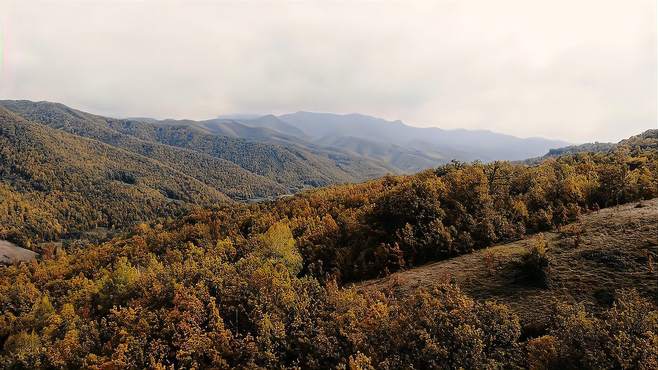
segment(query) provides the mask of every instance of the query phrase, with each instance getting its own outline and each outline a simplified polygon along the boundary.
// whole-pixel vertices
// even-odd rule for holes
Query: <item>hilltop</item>
[[[612,151],[619,146],[625,146],[631,148],[641,148],[656,147],[658,143],[658,129],[651,129],[642,133],[620,141],[617,143],[601,143],[599,142],[568,146],[549,150],[546,154],[540,157],[532,158],[523,161],[528,164],[536,164],[542,161],[550,158],[554,158],[565,155],[575,155],[581,153],[607,153]]]

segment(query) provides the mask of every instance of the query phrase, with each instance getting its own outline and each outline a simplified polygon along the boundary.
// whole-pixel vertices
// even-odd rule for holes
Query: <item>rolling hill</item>
[[[186,206],[194,204],[205,205],[229,201],[228,197],[220,191],[170,166],[151,158],[97,141],[75,135],[26,120],[0,107],[0,199],[0,239],[13,239],[29,246],[29,240],[52,240],[70,233],[91,229],[98,226],[125,226],[144,219],[175,214]]]
[[[97,140],[168,164],[239,200],[269,197],[292,193],[305,188],[352,181],[360,181],[390,172],[386,167],[363,158],[328,150],[291,144],[285,145],[284,140],[275,141],[276,134],[265,129],[249,127],[233,121],[196,122],[184,121],[123,120],[103,117],[75,110],[58,103],[21,101],[0,101],[0,105],[29,120],[76,135]]]
[[[522,272],[519,268],[522,257],[528,253],[535,241],[535,236],[510,243],[499,245],[447,260],[396,273],[381,279],[371,280],[357,284],[358,289],[370,291],[388,291],[399,297],[409,295],[419,288],[430,289],[435,285],[452,281],[470,296],[482,300],[495,300],[510,306],[520,318],[527,331],[543,331],[549,323],[552,306],[557,302],[577,301],[586,305],[590,311],[599,312],[609,307],[614,299],[615,291],[634,288],[649,300],[658,297],[658,275],[649,259],[658,257],[658,198],[606,209],[587,215],[577,222],[562,227],[560,231],[546,233],[545,237],[548,242],[547,256],[550,261],[550,272],[551,282],[548,288],[535,286],[524,281]]]

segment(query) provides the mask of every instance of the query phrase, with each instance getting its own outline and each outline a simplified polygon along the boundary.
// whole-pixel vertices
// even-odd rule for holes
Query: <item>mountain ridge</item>
[[[0,101],[0,105],[42,124],[77,135],[89,137],[145,155],[179,163],[179,169],[197,172],[189,163],[198,162],[204,165],[212,164],[216,170],[210,173],[225,173],[212,186],[221,187],[231,183],[251,187],[262,183],[263,187],[243,194],[238,190],[232,192],[233,198],[242,199],[276,196],[297,191],[306,187],[361,180],[383,175],[387,170],[376,164],[347,156],[342,157],[321,151],[312,152],[306,148],[290,145],[279,145],[286,142],[260,141],[214,134],[197,122],[189,120],[147,122],[108,118],[79,111],[57,103],[21,101]],[[237,177],[245,181],[233,181]]]
[[[572,144],[562,140],[550,139],[537,136],[523,137],[500,133],[485,129],[444,129],[437,127],[421,127],[409,125],[400,120],[390,120],[358,113],[339,114],[335,113],[303,111],[278,115],[269,114],[256,117],[248,114],[226,115],[219,119],[200,121],[204,123],[211,122],[229,121],[247,126],[278,131],[279,135],[268,131],[260,133],[260,138],[252,136],[252,139],[269,141],[275,139],[288,144],[293,143],[301,144],[294,139],[301,140],[302,145],[315,144],[349,152],[353,152],[349,146],[335,145],[341,141],[346,142],[349,138],[364,140],[363,145],[396,145],[401,157],[415,157],[414,152],[421,148],[435,160],[429,166],[425,159],[420,159],[416,162],[401,166],[394,163],[403,161],[369,157],[391,165],[398,172],[409,173],[443,164],[452,160],[469,161],[522,160],[543,155],[551,149],[561,148]],[[372,151],[377,148],[366,148],[365,151]],[[258,121],[271,121],[266,123]]]

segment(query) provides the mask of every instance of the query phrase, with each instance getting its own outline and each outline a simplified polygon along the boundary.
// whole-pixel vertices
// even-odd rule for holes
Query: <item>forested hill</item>
[[[658,136],[658,130],[652,129],[626,139],[621,140],[619,143],[603,143],[599,142],[568,146],[549,150],[544,156],[525,160],[525,163],[532,164],[539,163],[545,159],[557,157],[564,155],[570,155],[580,153],[596,153],[609,152],[616,148],[619,145],[633,147],[650,147],[655,144],[655,137]]]
[[[98,227],[128,226],[137,221],[166,216],[195,204],[209,206],[219,201],[265,199],[297,192],[306,188],[367,179],[386,173],[387,169],[370,161],[331,151],[326,152],[290,145],[258,142],[215,134],[208,128],[194,123],[174,122],[156,123],[107,118],[78,111],[57,103],[21,101],[0,101],[2,113],[2,151],[0,191],[3,195],[0,205],[0,239],[7,238],[24,246],[33,241],[51,240]]]
[[[301,112],[281,116],[267,115],[260,117],[226,117],[202,121],[140,118],[128,119],[108,118],[79,111],[57,103],[22,101],[0,101],[0,105],[30,120],[135,151],[135,138],[151,143],[184,148],[230,162],[246,171],[272,181],[290,193],[306,188],[346,182],[357,182],[382,176],[389,173],[413,173],[444,164],[453,160],[470,161],[521,160],[539,155],[553,148],[564,146],[566,142],[537,138],[519,138],[487,131],[447,130],[436,128],[419,128],[406,125],[399,121],[393,122],[357,114],[342,115]],[[222,190],[235,199],[260,198],[279,195],[279,191],[267,188],[239,189],[227,189],[225,174],[214,180],[222,185]]]
[[[251,204],[234,203],[194,209],[182,216],[139,223],[130,232],[99,244],[62,246],[42,245],[39,258],[31,263],[0,268],[0,364],[10,368],[208,368],[497,369],[576,369],[623,368],[654,369],[658,364],[658,316],[653,285],[637,291],[620,290],[600,297],[608,304],[593,312],[562,294],[542,298],[555,300],[545,328],[524,327],[514,309],[500,302],[479,301],[467,296],[445,276],[446,283],[398,298],[383,293],[355,291],[342,284],[461,255],[537,232],[561,227],[599,208],[658,196],[658,135],[649,132],[639,143],[631,141],[604,153],[581,153],[551,158],[535,166],[499,162],[466,164],[454,163],[411,176],[389,176],[359,184],[340,185],[310,191],[274,202]],[[649,285],[655,273],[655,235],[647,235],[642,245],[625,248],[623,243],[587,252],[588,263],[623,269],[627,259]],[[522,253],[520,284],[545,284],[549,264],[542,242]],[[112,155],[124,154],[96,141],[83,140],[91,147],[78,152],[83,160],[93,147]],[[624,235],[623,226],[656,230],[652,218],[623,224],[613,234]],[[44,133],[43,126],[22,122],[18,126]],[[528,292],[508,285],[505,292],[513,296]],[[560,250],[576,255],[575,247],[564,246]],[[66,140],[69,134],[59,132],[54,140]],[[573,234],[584,238],[597,236],[589,232]],[[64,170],[46,168],[48,173],[63,174]],[[580,296],[601,293],[577,291]],[[41,147],[33,154],[38,162]],[[481,268],[491,268],[484,259]],[[612,275],[627,278],[629,273]]]
[[[78,111],[57,103],[21,101],[0,101],[0,105],[29,120],[77,135],[98,140],[111,145],[152,158],[172,166],[227,194],[235,199],[253,199],[291,193],[309,187],[345,182],[360,181],[385,174],[387,169],[373,162],[334,152],[311,151],[297,146],[286,146],[218,135],[192,121],[165,121],[158,123],[107,118]]]
[[[153,159],[94,140],[88,139],[26,120],[0,107],[0,226],[0,239],[11,239],[25,246],[32,240],[52,240],[67,234],[100,226],[122,226],[161,215],[173,215],[187,204],[201,204],[206,205],[230,200],[223,193],[178,170]]]
[[[270,210],[275,213],[275,219],[289,219],[294,235],[299,235],[298,246],[308,262],[307,268],[315,273],[331,275],[345,281],[352,281],[381,275],[393,271],[465,253],[500,242],[517,239],[525,234],[547,230],[576,219],[584,212],[640,199],[646,199],[658,196],[658,130],[651,130],[622,142],[609,152],[581,153],[550,158],[534,166],[504,162],[466,164],[457,162],[411,176],[389,176],[361,184],[332,187],[305,192],[297,196],[280,200],[272,204]]]

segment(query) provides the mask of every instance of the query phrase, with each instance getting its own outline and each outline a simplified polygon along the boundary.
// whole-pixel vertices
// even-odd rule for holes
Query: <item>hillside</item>
[[[0,239],[14,239],[28,246],[30,240],[50,240],[66,234],[100,226],[116,226],[129,225],[136,221],[174,213],[187,204],[202,204],[206,205],[229,200],[224,194],[177,170],[152,159],[93,140],[84,138],[28,121],[0,107],[0,192],[2,200],[0,204]]]
[[[479,160],[483,161],[502,160],[519,160],[537,156],[543,154],[550,149],[564,146],[566,142],[536,138],[518,138],[488,131],[446,130],[435,128],[420,128],[407,125],[401,121],[387,121],[379,118],[358,114],[349,114],[343,115],[326,113],[298,112],[279,116],[279,119],[299,129],[314,140],[336,140],[341,137],[350,137],[388,144],[394,144],[413,153],[413,150],[420,148],[425,152],[437,158],[442,158],[444,163],[454,159],[464,161]],[[412,163],[411,167],[400,167],[401,171],[408,172],[422,165],[423,161]]]
[[[531,164],[537,164],[546,159],[558,157],[564,155],[573,155],[581,153],[606,153],[611,151],[619,146],[624,146],[633,149],[654,147],[658,146],[658,130],[654,129],[652,130],[648,130],[642,133],[623,140],[617,143],[599,143],[599,142],[576,145],[553,149],[541,157],[527,159],[524,163]]]
[[[0,101],[0,105],[27,119],[45,126],[85,138],[97,140],[106,144],[158,161],[202,182],[213,188],[234,198],[262,197],[287,193],[288,189],[272,180],[250,172],[229,161],[199,152],[161,144],[151,138],[157,131],[157,127],[149,124],[136,124],[137,128],[132,131],[144,132],[144,138],[126,133],[134,124],[130,121],[117,121],[74,110],[60,104],[41,102],[36,103],[27,101]]]
[[[475,252],[437,264],[454,276],[419,274],[423,290],[380,293],[373,283],[359,289],[339,287],[333,279],[323,280],[309,273],[302,254],[307,241],[325,230],[337,231],[327,215],[310,226],[312,233],[301,235],[294,230],[298,221],[279,219],[261,207],[228,206],[207,210],[197,209],[178,219],[138,225],[129,233],[100,244],[68,246],[64,252],[47,247],[34,263],[0,268],[0,365],[21,368],[79,367],[102,368],[140,368],[173,366],[188,368],[385,368],[470,368],[543,369],[654,368],[657,363],[658,309],[655,302],[656,274],[648,271],[645,249],[655,254],[658,200],[653,199],[640,209],[633,205],[601,211],[599,215],[585,216],[579,225],[595,228],[581,233],[582,244],[573,248],[572,225],[564,226],[564,236],[550,235],[549,249],[553,289],[541,290],[511,277],[509,262],[526,252],[525,241],[491,248],[487,253],[495,253],[490,276],[486,258]],[[298,198],[291,210],[300,217],[308,213]],[[345,189],[343,206],[359,198],[347,196],[349,189]],[[464,291],[450,283],[439,283],[452,280],[465,285]],[[335,217],[341,225],[345,215]],[[498,301],[483,301],[479,298],[494,298]],[[578,305],[579,298],[590,305]]]
[[[270,114],[265,116],[248,118],[249,119],[243,119],[243,122],[247,125],[254,127],[266,128],[277,131],[283,133],[287,135],[294,136],[300,138],[308,138],[304,132],[298,128],[282,120],[278,117]]]
[[[0,105],[27,119],[80,136],[97,140],[168,164],[183,172],[236,199],[247,199],[274,196],[298,191],[307,187],[318,186],[351,181],[359,181],[387,173],[387,169],[363,159],[337,154],[331,151],[312,150],[296,146],[254,141],[254,137],[248,136],[245,132],[262,130],[234,123],[233,134],[229,135],[227,131],[219,131],[207,122],[207,127],[194,121],[154,121],[121,120],[93,115],[75,110],[59,104],[45,102],[13,101],[1,101]],[[236,138],[245,134],[247,138]],[[270,137],[267,132],[261,136]]]
[[[438,165],[446,162],[448,157],[431,150],[427,151],[421,149],[409,149],[394,144],[390,144],[359,138],[347,136],[328,136],[317,140],[318,144],[344,151],[368,158],[386,163],[401,172],[418,172]]]
[[[523,256],[528,254],[537,237],[530,237],[514,242],[495,246],[469,254],[396,273],[381,279],[371,280],[357,284],[358,289],[372,291],[387,291],[399,297],[409,295],[419,288],[430,289],[435,285],[453,281],[468,295],[480,300],[494,299],[511,307],[528,330],[546,329],[555,302],[581,302],[591,311],[600,312],[609,306],[618,290],[634,288],[647,298],[655,301],[658,296],[658,234],[658,198],[590,213],[577,222],[562,227],[560,231],[555,231],[543,234],[548,242],[547,255],[550,262],[550,288],[536,287],[526,281],[519,267]]]
[[[539,368],[543,369],[654,368],[658,365],[658,311],[655,282],[656,224],[658,197],[658,147],[643,139],[604,153],[583,153],[552,158],[535,166],[507,163],[454,163],[411,176],[388,176],[367,182],[320,188],[270,202],[251,204],[220,202],[143,222],[103,240],[39,244],[36,260],[0,268],[0,365],[11,368],[243,368],[423,368]],[[94,176],[108,164],[83,165],[102,151],[129,164],[136,154],[5,114],[19,121],[15,130],[29,131],[26,148],[37,148],[30,157],[45,174],[77,173],[103,190],[106,183]],[[418,279],[401,280],[400,290],[375,288],[395,281],[395,277],[350,288],[350,283],[396,273],[418,275],[423,289],[412,291]],[[57,209],[65,209],[77,195],[68,189],[57,194]],[[143,205],[118,193],[117,205],[131,213]],[[62,183],[92,191],[73,176]],[[23,201],[6,209],[10,210],[42,205]],[[644,199],[643,206],[611,207]],[[455,275],[436,277],[432,266]],[[154,160],[142,157],[147,168],[158,168]],[[39,156],[41,152],[57,160],[55,165]],[[175,185],[183,176],[167,173]],[[547,246],[535,234],[546,231]],[[50,150],[51,141],[67,143]],[[36,134],[52,134],[51,140]]]

